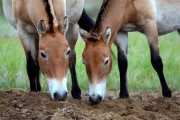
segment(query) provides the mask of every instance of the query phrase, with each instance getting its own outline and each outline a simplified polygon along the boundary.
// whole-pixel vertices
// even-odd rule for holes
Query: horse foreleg
[[[74,48],[77,41],[78,35],[78,27],[79,26],[75,25],[73,26],[67,31],[66,36],[67,39],[71,49],[69,62],[69,66],[72,80],[72,86],[71,93],[73,98],[76,99],[81,99],[81,91],[78,84],[76,73],[75,67],[76,61],[76,54]]]
[[[171,92],[166,82],[165,77],[163,71],[163,65],[162,60],[159,53],[158,40],[158,35],[157,31],[156,22],[152,20],[148,20],[144,27],[145,33],[149,43],[151,58],[151,63],[153,67],[157,73],[159,77],[162,88],[162,93],[164,97],[171,97]]]
[[[24,28],[19,28],[18,26],[18,33],[22,44],[26,55],[27,67],[26,65],[27,69],[27,73],[29,78],[30,84],[30,90],[33,91],[41,91],[40,78],[39,79],[40,75],[40,70],[39,68],[37,56],[38,52],[37,53],[38,47],[38,38],[37,38],[33,36],[27,32],[25,32],[27,31],[22,29]]]
[[[180,29],[176,30],[178,31],[180,37]]]
[[[27,59],[27,72],[29,77],[30,83],[30,90],[33,91],[41,91],[40,78],[39,79],[40,75],[40,72],[38,62],[37,60],[34,60],[31,54],[31,52],[28,52]]]
[[[119,96],[120,98],[124,98],[129,97],[128,89],[127,76],[127,72],[128,64],[127,55],[128,39],[128,34],[125,32],[119,32],[116,34],[115,43],[117,45],[118,53],[118,63],[120,78],[120,92]]]

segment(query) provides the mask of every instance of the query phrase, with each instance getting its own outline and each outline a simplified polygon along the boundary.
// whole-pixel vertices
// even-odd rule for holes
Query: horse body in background
[[[118,65],[120,73],[120,92],[119,97],[124,98],[129,97],[129,94],[127,86],[127,70],[128,62],[127,58],[128,38],[127,32],[135,31],[139,31],[146,35],[149,44],[151,57],[151,63],[153,67],[157,73],[159,77],[162,88],[162,93],[164,97],[171,97],[171,92],[166,82],[165,77],[163,71],[163,64],[161,58],[159,54],[158,39],[158,35],[162,35],[177,30],[179,33],[180,25],[180,13],[178,12],[180,8],[180,4],[179,0],[104,0],[98,15],[97,19],[93,28],[89,33],[81,29],[79,31],[81,36],[84,40],[86,45],[83,53],[83,62],[86,66],[86,68],[89,80],[89,98],[92,103],[97,103],[102,102],[105,96],[107,75],[110,73],[112,65],[112,61],[110,53],[110,49],[114,38],[118,49]]]
[[[84,4],[84,0],[35,0],[3,0],[3,8],[5,16],[14,28],[17,29],[19,37],[23,46],[26,55],[27,67],[27,72],[29,77],[30,83],[30,91],[41,91],[40,79],[39,77],[41,72],[44,74],[47,80],[51,96],[53,100],[66,100],[67,96],[67,72],[69,66],[72,77],[72,87],[71,91],[73,98],[80,99],[81,92],[77,82],[75,67],[76,58],[75,54],[74,47],[76,43],[78,35],[78,28],[77,23],[82,13]]]

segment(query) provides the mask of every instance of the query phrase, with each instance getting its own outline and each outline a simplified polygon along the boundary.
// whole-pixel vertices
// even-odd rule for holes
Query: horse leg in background
[[[22,44],[26,55],[27,66],[25,67],[27,67],[27,71],[30,83],[30,91],[41,91],[40,78],[39,79],[40,75],[40,69],[38,63],[38,37],[36,37],[32,35],[27,32],[22,28],[18,27],[17,30],[18,28],[18,33]]]
[[[77,79],[75,67],[76,61],[76,54],[74,48],[77,41],[78,35],[78,25],[77,24],[73,25],[70,29],[69,28],[66,34],[66,39],[67,39],[71,49],[70,56],[69,66],[72,80],[72,86],[71,93],[74,99],[81,99],[81,91],[78,84]]]
[[[89,17],[85,10],[84,8],[81,16],[78,22],[78,25],[82,28],[88,32],[90,32],[90,31],[92,28],[94,24],[94,22],[92,18],[90,18],[90,15]]]
[[[180,29],[176,30],[178,31],[180,37]]]
[[[120,91],[119,98],[125,98],[129,97],[128,88],[127,78],[127,74],[128,62],[127,57],[128,51],[127,53],[128,41],[128,33],[126,32],[119,32],[116,34],[115,41],[116,46],[117,44],[118,56],[118,63],[120,78]]]
[[[158,40],[158,34],[156,25],[156,21],[150,20],[148,20],[146,24],[144,26],[145,33],[148,40],[149,45],[150,49],[151,59],[151,63],[153,67],[156,71],[159,77],[162,88],[162,93],[164,97],[171,97],[171,92],[166,82],[165,77],[163,71],[163,65],[162,60],[159,53]]]

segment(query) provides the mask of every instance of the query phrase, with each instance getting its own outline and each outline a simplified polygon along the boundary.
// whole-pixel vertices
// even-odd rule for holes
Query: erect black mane
[[[51,12],[50,4],[49,4],[48,0],[43,0],[45,7],[46,12],[47,14],[49,26],[49,32],[54,32],[54,27],[53,29],[54,24],[53,26],[53,20],[54,18]]]
[[[92,35],[93,34],[99,33],[102,25],[102,22],[107,12],[109,5],[109,3],[112,1],[110,0],[104,0],[99,12],[94,26],[92,30],[91,31]]]

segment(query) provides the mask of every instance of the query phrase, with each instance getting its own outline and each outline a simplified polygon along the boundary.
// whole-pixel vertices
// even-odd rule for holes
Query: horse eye
[[[109,62],[109,58],[105,60],[104,65],[107,65]]]
[[[66,54],[68,56],[69,55],[71,50],[69,49]]]
[[[85,65],[86,65],[84,61],[81,62]]]
[[[42,58],[45,59],[47,58],[46,54],[42,52],[40,53]]]
[[[85,66],[86,64],[86,63],[83,58],[82,62]]]

